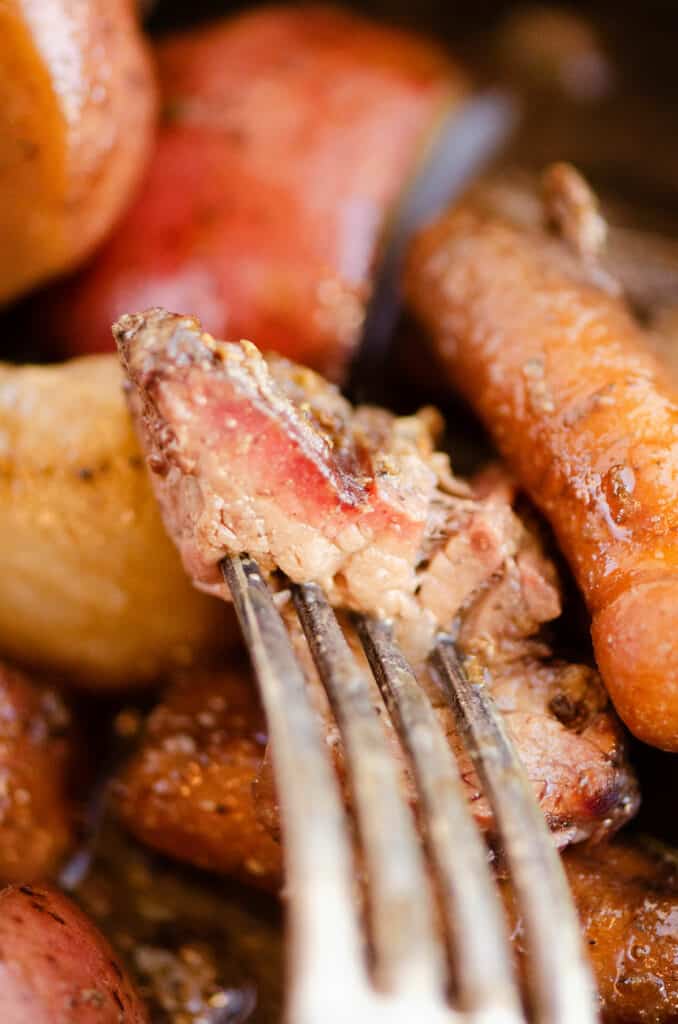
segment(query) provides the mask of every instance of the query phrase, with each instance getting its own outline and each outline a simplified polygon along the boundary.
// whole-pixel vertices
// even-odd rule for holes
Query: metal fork
[[[341,734],[367,880],[367,912],[362,915],[352,830],[319,719],[285,627],[257,564],[249,557],[228,557],[221,562],[257,676],[268,722],[284,840],[289,938],[288,1024],[525,1024],[587,1024],[597,1019],[595,993],[583,955],[578,924],[559,857],[515,751],[483,682],[471,682],[450,638],[441,637],[434,652],[435,666],[455,713],[459,734],[469,749],[491,806],[524,924],[527,953],[527,1009],[522,1003],[499,895],[490,872],[487,849],[471,817],[455,760],[430,702],[393,639],[388,623],[359,617],[359,635],[383,699],[382,715],[389,712],[413,771],[425,841],[419,841],[414,815],[402,796],[398,768],[390,750],[366,674],[354,656],[321,588],[311,584],[291,587],[294,604]]]

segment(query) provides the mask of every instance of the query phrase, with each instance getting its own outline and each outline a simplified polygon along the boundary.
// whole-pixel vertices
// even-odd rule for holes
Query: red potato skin
[[[430,334],[449,380],[474,406],[526,490],[551,523],[585,597],[591,614],[594,649],[601,673],[620,716],[640,739],[669,751],[678,750],[678,409],[670,381],[648,348],[643,332],[622,301],[596,285],[560,243],[484,212],[471,201],[425,229],[411,249],[405,287],[411,307]]]
[[[148,1013],[108,943],[81,911],[64,895],[49,886],[10,886],[0,893],[0,1003],[2,1024],[148,1024]]]
[[[329,7],[264,9],[164,40],[156,50],[165,111],[156,150],[141,194],[93,263],[50,303],[48,328],[64,352],[71,354],[112,349],[110,325],[124,312],[160,304],[197,314],[216,337],[249,338],[338,380],[343,374],[358,337],[369,292],[375,252],[390,213],[445,109],[458,101],[465,88],[459,72],[434,45],[413,36]]]

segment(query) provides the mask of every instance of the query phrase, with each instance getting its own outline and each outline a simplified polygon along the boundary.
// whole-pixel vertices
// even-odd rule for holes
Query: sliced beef
[[[434,449],[438,417],[431,410],[400,419],[379,408],[352,408],[336,389],[311,372],[274,356],[264,357],[251,343],[226,344],[201,332],[198,321],[154,310],[124,319],[114,328],[129,379],[130,405],[146,451],[167,528],[181,550],[185,566],[198,585],[224,593],[217,565],[226,552],[250,552],[281,587],[279,598],[342,772],[341,748],[322,691],[277,570],[293,580],[320,582],[336,606],[395,617],[400,637],[458,755],[477,819],[490,831],[493,823],[469,760],[457,741],[449,708],[425,661],[436,629],[453,630],[464,653],[491,671],[490,683],[514,737],[538,797],[559,845],[612,831],[634,814],[637,804],[636,784],[625,760],[623,738],[594,671],[554,660],[538,629],[559,614],[560,596],[555,571],[535,535],[514,512],[515,485],[497,466],[472,484],[454,478],[447,457]],[[160,804],[147,782],[164,763],[152,741],[126,782],[125,819],[164,849],[232,871],[232,848],[226,856],[216,853],[204,837],[189,854],[175,800]],[[275,834],[277,823],[272,787],[264,772],[258,790],[256,820]],[[213,752],[208,760],[217,759],[223,785],[232,784],[233,762]],[[174,776],[180,793],[196,759],[191,752]],[[238,801],[244,823],[253,819],[250,791]],[[206,837],[210,821],[190,813],[186,817]],[[359,657],[363,657],[347,620],[344,624]],[[151,720],[164,733],[162,715]]]
[[[414,591],[413,569],[426,529],[430,501],[437,479],[418,450],[428,440],[424,424],[401,437],[384,415],[353,422],[350,408],[337,391],[314,374],[271,356],[267,362],[252,344],[222,344],[201,333],[198,322],[153,311],[141,316],[123,318],[115,329],[132,388],[131,402],[148,454],[168,529],[179,545],[187,570],[199,585],[221,588],[218,563],[226,552],[248,551],[266,570],[280,568],[295,580],[315,579],[353,604],[363,604],[369,588],[372,605],[391,611],[400,594],[409,597]]]
[[[530,644],[519,658],[495,661],[490,672],[471,654],[472,670],[485,671],[487,683],[502,714],[558,847],[591,838],[597,841],[616,830],[637,812],[639,796],[634,776],[627,761],[624,734],[615,717],[596,670],[554,658],[545,645]],[[477,823],[492,836],[494,830],[493,819],[469,755],[456,732],[452,709],[434,671],[423,661],[414,665],[418,680],[427,693],[455,755]],[[299,660],[311,687],[314,702],[325,722],[327,738],[341,778],[345,778],[342,742],[293,610],[287,606],[282,610]],[[349,617],[340,613],[342,628],[371,685],[374,704],[387,731],[396,759],[401,757],[399,741],[384,707]],[[275,832],[278,826],[276,809],[269,806],[274,795],[271,764],[267,758],[257,788],[260,817]],[[406,772],[404,778],[410,801],[416,800],[413,785]],[[346,787],[345,796],[350,802],[350,792]]]
[[[397,619],[411,655],[425,654],[435,630],[457,628],[470,613],[475,626],[462,628],[466,646],[481,644],[496,657],[513,653],[512,646],[559,613],[560,601],[554,569],[515,513],[500,486],[477,496],[468,484],[453,477],[447,456],[434,449],[440,418],[430,409],[402,419],[374,407],[353,408],[334,387],[315,374],[275,356],[264,357],[253,345],[221,343],[202,331],[197,320],[157,310],[122,318],[114,329],[128,378],[130,404],[146,453],[168,531],[179,547],[187,571],[199,587],[226,595],[217,565],[226,553],[249,552],[269,574],[281,569],[290,580],[321,583],[334,604]]]
[[[142,744],[116,783],[116,807],[124,823],[141,841],[182,860],[269,888],[279,885],[281,869],[278,811],[267,749],[266,723],[256,696],[256,689],[246,665],[235,665],[223,672],[188,673],[176,682],[149,717]],[[497,668],[490,683],[559,847],[590,837],[597,839],[616,830],[637,810],[637,787],[625,756],[624,740],[596,673],[587,667],[529,655],[523,659]],[[443,727],[457,755],[475,817],[482,829],[492,832],[492,818],[469,759],[456,737],[451,713],[434,678],[421,667],[417,671],[434,704]],[[297,625],[291,634],[305,668],[341,778],[345,777],[342,752],[335,727]],[[398,758],[399,746],[386,716],[381,715]],[[411,798],[411,785],[405,776],[403,781]]]

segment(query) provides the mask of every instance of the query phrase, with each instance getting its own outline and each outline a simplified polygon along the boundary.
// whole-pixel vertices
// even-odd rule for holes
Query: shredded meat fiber
[[[333,604],[398,620],[409,653],[425,654],[436,629],[465,627],[465,642],[504,651],[561,612],[555,570],[513,510],[501,485],[479,494],[451,473],[448,457],[434,447],[441,419],[432,408],[403,419],[377,407],[351,407],[336,388],[311,371],[273,355],[264,357],[252,343],[220,343],[201,331],[199,321],[156,310],[122,318],[114,329],[128,378],[130,405],[145,447],[166,526],[180,549],[186,570],[199,587],[226,597],[218,566],[225,553],[248,552],[268,574],[280,569],[292,582],[315,581],[323,587]]]
[[[514,511],[515,486],[498,466],[471,484],[453,476],[447,455],[434,449],[440,418],[432,409],[402,419],[374,406],[353,408],[335,388],[312,372],[273,355],[263,356],[252,343],[224,344],[201,331],[199,321],[156,309],[123,318],[114,328],[128,380],[128,397],[166,524],[196,585],[227,598],[218,565],[226,553],[246,552],[255,557],[278,591],[284,607],[288,581],[320,583],[336,606],[393,618],[401,641],[437,709],[452,746],[458,748],[450,711],[424,661],[437,631],[454,632],[463,651],[489,679],[559,845],[612,832],[636,811],[636,785],[625,759],[624,740],[595,670],[554,659],[539,630],[561,612],[557,574],[536,536]],[[470,765],[457,749],[477,819],[491,830],[491,818]],[[304,643],[297,646],[322,711],[321,691]],[[330,741],[333,726],[328,714],[326,724]]]

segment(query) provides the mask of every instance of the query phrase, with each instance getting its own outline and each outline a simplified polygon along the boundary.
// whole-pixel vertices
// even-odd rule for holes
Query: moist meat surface
[[[281,865],[275,793],[265,755],[267,740],[265,720],[257,701],[254,683],[244,665],[219,673],[190,673],[178,680],[150,716],[142,743],[116,783],[116,804],[124,823],[143,841],[174,857],[269,888],[279,884]],[[529,654],[522,659],[496,666],[490,683],[559,847],[589,837],[600,838],[622,824],[637,808],[637,794],[633,777],[625,760],[623,740],[596,673],[587,667]],[[421,667],[418,671],[457,756],[476,819],[483,829],[492,831],[491,813],[482,796],[471,764],[456,738],[451,715],[432,677]],[[343,777],[343,760],[336,733],[299,632],[291,633],[304,664],[338,769]],[[393,730],[387,724],[395,753],[400,756]],[[375,690],[375,706],[381,702]]]
[[[497,466],[472,485],[452,476],[447,457],[434,450],[431,411],[401,420],[377,408],[353,408],[319,376],[276,357],[264,358],[250,343],[224,344],[201,332],[197,321],[156,310],[123,319],[115,329],[130,382],[129,396],[169,532],[181,550],[185,566],[199,585],[224,593],[217,564],[226,552],[249,551],[269,573],[281,567],[292,580],[320,582],[335,604],[398,618],[401,636],[455,746],[451,716],[423,662],[435,628],[455,629],[462,651],[492,669],[492,683],[559,845],[610,832],[632,815],[637,805],[636,785],[625,761],[622,736],[594,671],[556,661],[538,634],[539,626],[559,614],[560,596],[555,571],[536,538],[512,509],[515,487]],[[172,744],[172,714],[160,711],[151,720],[148,743],[128,779],[124,816],[133,823],[135,804],[143,807],[133,828],[183,856],[230,871],[240,855],[235,845],[224,855],[208,839],[211,816],[189,815],[204,840],[191,852],[170,803],[158,798],[155,778],[167,764],[157,750]],[[207,744],[206,766],[238,787],[253,763],[240,764],[230,740],[225,760],[219,752],[220,740],[200,732],[196,738],[185,716],[191,746]],[[482,799],[470,764],[459,750],[476,815],[485,828],[491,828],[490,812]],[[297,650],[311,680],[315,677],[304,643]],[[273,791],[262,786],[261,821],[271,818],[265,803]],[[179,757],[173,783],[182,793],[184,765]],[[239,800],[245,816],[251,814],[250,792],[244,789]],[[212,775],[196,768],[194,784],[202,789]]]
[[[553,658],[546,646],[524,644],[522,656],[494,662],[491,673],[484,672],[480,658],[470,653],[469,669],[484,675],[507,725],[558,847],[590,838],[596,841],[619,828],[637,809],[637,793],[633,777],[625,762],[624,739],[596,672],[587,667]],[[415,665],[416,676],[427,693],[455,755],[477,823],[492,836],[494,827],[492,816],[467,751],[457,735],[453,713],[433,671],[425,661]],[[342,743],[307,646],[290,607],[283,612],[297,656],[304,668],[318,712],[324,718],[327,739],[341,777],[345,777]],[[342,615],[342,627],[372,689],[372,700],[390,740],[396,760],[402,757],[400,746],[350,620]],[[266,759],[257,790],[259,816],[277,833],[277,808],[269,806],[275,795],[270,759]],[[416,793],[405,770],[405,784],[412,803]],[[345,796],[350,802],[350,789],[346,779]]]
[[[220,343],[201,331],[197,320],[155,310],[123,318],[114,329],[129,380],[129,402],[144,446],[167,529],[179,547],[187,571],[199,587],[225,595],[218,566],[225,553],[249,552],[269,574],[280,568],[291,580],[319,582],[334,604],[398,619],[408,651],[416,657],[426,652],[435,628],[452,628],[464,619],[466,647],[481,643],[489,660],[502,655],[561,611],[555,571],[511,507],[502,484],[479,495],[451,473],[448,458],[433,447],[439,418],[431,409],[403,419],[373,407],[351,407],[332,386],[312,372],[274,356],[263,357],[253,345]]]

